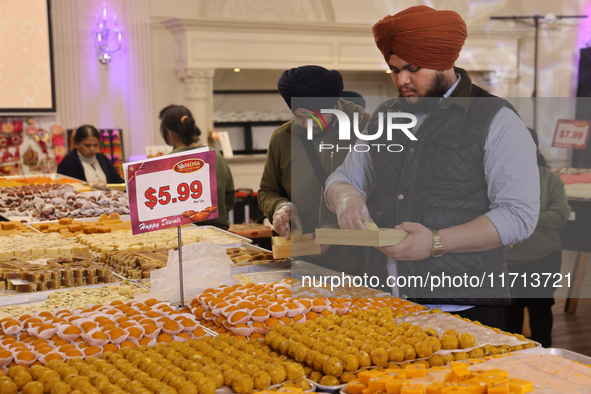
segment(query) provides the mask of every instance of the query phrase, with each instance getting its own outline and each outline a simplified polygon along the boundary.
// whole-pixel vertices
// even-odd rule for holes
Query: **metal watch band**
[[[444,255],[445,251],[445,250],[441,241],[441,238],[438,230],[434,230],[432,231],[433,237],[433,247],[431,250],[431,256],[436,257],[440,257]]]

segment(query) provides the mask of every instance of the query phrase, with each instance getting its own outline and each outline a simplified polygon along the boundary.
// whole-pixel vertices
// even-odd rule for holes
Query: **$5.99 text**
[[[177,202],[177,198],[173,198],[169,191],[171,186],[163,186],[159,188],[157,197],[155,196],[156,190],[150,186],[145,192],[144,195],[146,199],[145,205],[151,210],[158,204],[165,205]],[[187,201],[190,197],[193,199],[198,199],[202,194],[202,186],[201,182],[196,180],[189,185],[186,183],[180,183],[177,187],[178,201],[182,202]]]

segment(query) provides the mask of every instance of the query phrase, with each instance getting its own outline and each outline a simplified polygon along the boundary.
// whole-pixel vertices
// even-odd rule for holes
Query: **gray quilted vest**
[[[472,84],[471,97],[446,100],[425,119],[417,134],[418,141],[411,141],[402,133],[393,133],[393,140],[380,142],[404,145],[403,153],[391,153],[383,149],[371,153],[376,186],[368,202],[371,216],[380,228],[391,228],[403,222],[419,222],[431,230],[442,229],[468,222],[489,211],[490,202],[488,197],[483,164],[485,143],[490,123],[499,110],[505,106],[514,109],[508,102]],[[398,261],[397,268],[398,276],[406,276],[407,286],[398,288],[400,296],[424,304],[485,305],[503,305],[511,303],[511,293],[505,279],[505,287],[501,286],[499,277],[501,273],[507,274],[505,246],[484,252],[466,253],[448,253],[438,258],[433,257],[413,262]],[[430,275],[478,277],[481,287],[446,285],[431,291],[430,287],[421,287],[409,280],[411,276],[421,276],[423,283],[430,283]],[[381,283],[387,283],[386,256],[375,248],[366,248],[366,268],[368,274],[380,277]],[[376,111],[368,126],[370,135],[377,124],[377,112],[394,112],[400,110],[399,104],[392,100]],[[494,278],[494,287],[490,282],[491,272]],[[464,105],[458,105],[458,100],[464,100]]]

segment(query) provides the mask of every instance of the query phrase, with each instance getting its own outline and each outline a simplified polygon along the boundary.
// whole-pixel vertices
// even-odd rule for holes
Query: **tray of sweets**
[[[239,243],[235,244],[223,245],[227,250],[229,256],[235,264],[231,269],[231,274],[239,274],[253,272],[266,271],[276,269],[285,269],[290,268],[291,264],[290,259],[274,259],[271,252],[258,246],[250,244]]]

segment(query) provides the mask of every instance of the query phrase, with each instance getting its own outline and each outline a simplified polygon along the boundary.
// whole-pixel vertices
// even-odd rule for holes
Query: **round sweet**
[[[402,346],[399,348],[403,351],[405,360],[412,360],[416,358],[416,352],[413,346],[406,344]]]
[[[446,330],[443,334],[442,336],[449,335],[453,336],[457,338],[459,338],[459,335],[457,331],[452,329],[453,330]]]
[[[320,379],[319,384],[327,386],[335,386],[339,385],[340,382],[339,381],[335,376],[329,375],[325,375]]]
[[[272,365],[272,366],[268,368],[267,372],[268,372],[271,378],[271,383],[274,385],[279,384],[285,381],[287,376],[286,370],[285,369],[283,365]]]
[[[330,375],[337,376],[341,374],[343,370],[343,366],[341,360],[335,357],[330,357],[323,365],[322,370],[326,375]],[[291,380],[296,380],[294,379],[288,379]]]
[[[475,339],[471,334],[467,333],[463,333],[459,336],[458,341],[458,346],[460,349],[464,349],[471,348],[475,346]]]
[[[416,353],[419,358],[426,358],[430,357],[433,353],[433,349],[431,348],[430,344],[425,341],[420,341],[415,345],[415,349]]]
[[[343,370],[345,371],[352,372],[357,371],[359,368],[359,360],[355,356],[351,354],[348,354],[343,357],[341,361],[342,361]]]
[[[216,390],[216,388],[215,384],[212,379],[208,378],[209,377],[204,377],[198,381],[196,385],[198,390],[199,394],[215,394]]]
[[[17,385],[13,382],[9,380],[0,380],[0,393],[5,394],[17,394],[18,390],[18,389]]]
[[[246,374],[240,374],[233,379],[232,384],[232,388],[236,393],[241,394],[247,394],[254,389],[254,383],[252,377]]]
[[[386,365],[388,361],[388,355],[387,351],[381,348],[374,348],[369,354],[373,365],[382,367]]]
[[[361,351],[354,355],[358,358],[359,363],[359,367],[362,368],[366,368],[372,365],[371,362],[372,362],[370,357],[369,354]]]
[[[482,358],[485,356],[484,353],[484,349],[482,348],[478,348],[474,349],[469,352],[468,353],[469,358]]]
[[[440,337],[441,347],[442,349],[446,350],[450,350],[457,349],[459,342],[457,337],[452,334],[444,334],[444,335]],[[450,331],[455,331],[453,330],[447,330]]]
[[[43,384],[39,382],[35,382],[31,381],[26,384],[22,389],[22,394],[44,394],[44,388]]]
[[[424,340],[424,341],[430,345],[434,353],[440,350],[441,348],[441,343],[439,339],[434,337],[429,337]]]

